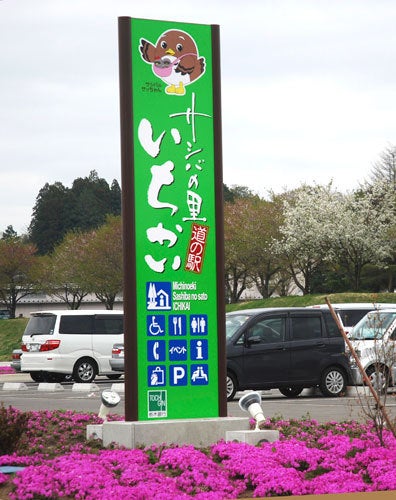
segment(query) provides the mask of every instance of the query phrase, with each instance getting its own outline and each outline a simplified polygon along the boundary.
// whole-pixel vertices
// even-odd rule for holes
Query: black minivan
[[[352,382],[348,360],[345,354],[345,343],[330,312],[323,309],[317,310],[313,309],[289,307],[283,308],[249,309],[226,313],[227,371],[227,400],[232,400],[236,392],[247,389],[262,390],[276,388],[287,397],[297,397],[305,387],[318,387],[325,396],[339,396],[345,393],[346,387]]]

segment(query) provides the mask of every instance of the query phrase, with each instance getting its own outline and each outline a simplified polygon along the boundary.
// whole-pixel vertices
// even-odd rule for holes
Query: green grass
[[[237,310],[253,308],[268,307],[302,307],[319,304],[326,304],[325,298],[328,297],[331,303],[354,303],[358,302],[377,303],[396,303],[396,294],[392,293],[338,293],[336,294],[318,294],[302,296],[296,296],[278,297],[244,302],[240,302],[236,304],[227,304],[226,309],[227,312]]]
[[[27,318],[17,318],[19,319],[0,320],[0,361],[11,361],[12,350],[20,348],[21,341],[22,335],[28,320]]]
[[[325,298],[328,297],[331,303],[367,302],[372,303],[396,303],[396,294],[390,293],[381,293],[377,294],[371,293],[342,293],[338,294],[318,294],[314,295],[298,296],[277,297],[273,298],[242,302],[235,304],[226,304],[226,312],[231,311],[251,308],[266,307],[292,307],[305,306],[317,304],[325,304]],[[11,361],[12,350],[20,347],[21,338],[28,319],[25,318],[9,320],[0,320],[0,361]]]

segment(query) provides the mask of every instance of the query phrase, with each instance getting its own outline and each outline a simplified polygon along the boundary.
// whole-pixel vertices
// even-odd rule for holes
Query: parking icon
[[[188,381],[187,378],[187,366],[185,365],[172,365],[170,368],[170,385],[173,386],[186,386]]]

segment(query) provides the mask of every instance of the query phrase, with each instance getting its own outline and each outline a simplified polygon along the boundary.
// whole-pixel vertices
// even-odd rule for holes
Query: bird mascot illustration
[[[180,96],[185,94],[185,87],[199,78],[205,71],[205,58],[198,55],[198,50],[195,42],[192,37],[185,32],[178,30],[168,30],[162,34],[154,45],[141,37],[140,44],[140,49],[143,60],[152,65],[153,73],[167,84],[165,93]]]

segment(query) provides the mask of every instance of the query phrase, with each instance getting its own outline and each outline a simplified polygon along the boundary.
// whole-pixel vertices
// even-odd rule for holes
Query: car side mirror
[[[260,336],[256,335],[254,335],[246,338],[246,343],[250,345],[251,344],[256,344],[261,343],[262,340]]]

